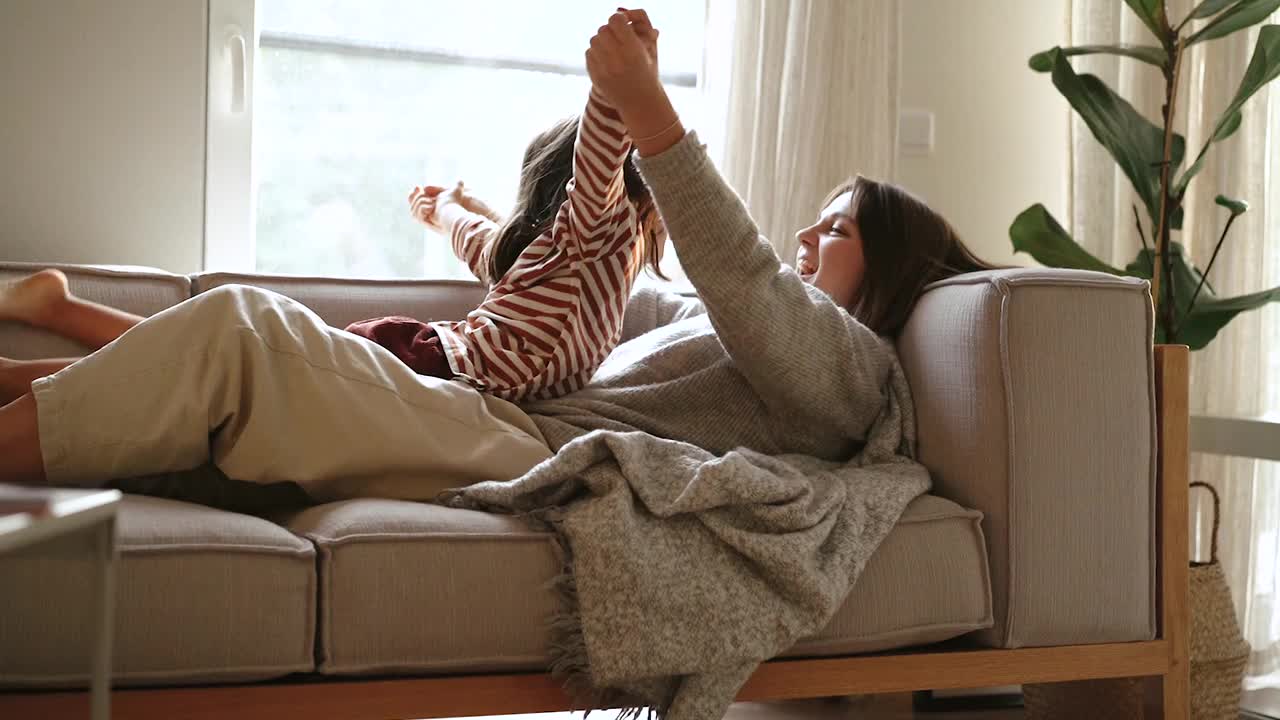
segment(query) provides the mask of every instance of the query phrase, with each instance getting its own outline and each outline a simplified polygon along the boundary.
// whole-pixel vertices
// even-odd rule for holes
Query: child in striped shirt
[[[458,187],[416,189],[410,198],[415,216],[433,228],[447,232],[456,255],[490,288],[485,300],[462,321],[425,323],[406,317],[377,318],[352,324],[346,329],[382,345],[420,374],[459,380],[509,401],[555,397],[583,388],[620,338],[624,308],[642,264],[656,273],[666,235],[652,199],[630,157],[632,142],[616,111],[593,89],[580,120],[565,121],[534,139],[526,151],[517,203],[512,215],[500,225],[493,212]]]

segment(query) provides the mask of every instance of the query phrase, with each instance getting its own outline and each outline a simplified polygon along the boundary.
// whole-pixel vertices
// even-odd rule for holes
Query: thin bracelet
[[[678,115],[675,120],[668,126],[658,133],[642,138],[633,138],[633,143],[641,143],[650,141],[661,137],[679,125],[681,121]]]

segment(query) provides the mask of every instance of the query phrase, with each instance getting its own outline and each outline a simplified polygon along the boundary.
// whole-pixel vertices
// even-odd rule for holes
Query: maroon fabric
[[[448,363],[444,348],[434,329],[426,324],[411,318],[399,316],[391,316],[360,321],[347,326],[346,331],[366,338],[389,350],[399,359],[419,374],[452,380],[454,374]]]

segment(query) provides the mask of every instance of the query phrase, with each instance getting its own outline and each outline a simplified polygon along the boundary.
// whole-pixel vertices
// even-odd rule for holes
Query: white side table
[[[0,554],[31,545],[71,535],[85,535],[91,539],[96,562],[93,583],[99,606],[93,621],[93,644],[91,683],[92,720],[108,720],[110,715],[109,699],[115,590],[114,586],[115,534],[117,511],[122,495],[116,490],[90,491],[27,488],[0,484]]]

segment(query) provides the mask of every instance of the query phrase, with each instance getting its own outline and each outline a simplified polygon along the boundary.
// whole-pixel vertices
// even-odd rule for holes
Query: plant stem
[[[1157,16],[1157,21],[1164,35],[1160,39],[1167,53],[1172,50],[1177,40],[1181,28],[1181,24],[1175,29],[1172,25],[1169,19],[1168,6],[1168,0],[1159,0],[1159,12]]]
[[[1131,205],[1137,229],[1142,245],[1144,251],[1149,249],[1141,223],[1139,214],[1136,207],[1136,203]]]
[[[1211,256],[1211,260],[1207,266],[1188,305],[1184,315],[1184,319],[1189,316],[1202,289],[1206,284],[1208,276],[1211,271],[1220,250],[1231,227],[1238,215],[1232,214],[1229,218]]]
[[[1172,263],[1169,256],[1169,236],[1171,232],[1171,219],[1174,209],[1169,192],[1170,187],[1171,161],[1178,82],[1183,51],[1182,40],[1176,40],[1171,53],[1172,68],[1166,71],[1166,103],[1164,107],[1164,142],[1160,184],[1160,208],[1158,229],[1155,239],[1155,254],[1153,268],[1152,295],[1165,331],[1165,342],[1172,343],[1176,341],[1176,329],[1174,325]],[[1161,301],[1162,278],[1164,287],[1163,301]]]
[[[1193,20],[1194,14],[1196,7],[1194,6],[1188,10],[1187,14],[1184,18],[1173,30],[1175,34],[1180,34],[1183,28]]]

